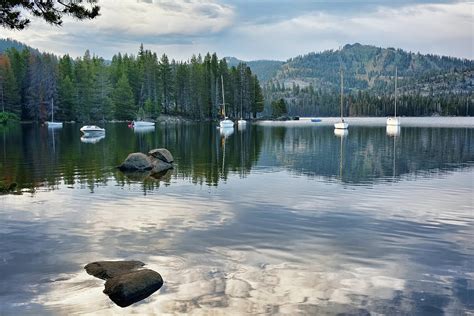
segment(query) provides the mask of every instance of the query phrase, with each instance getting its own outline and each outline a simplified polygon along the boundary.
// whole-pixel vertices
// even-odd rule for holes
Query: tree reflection
[[[409,176],[422,173],[443,172],[472,165],[474,158],[473,138],[474,130],[462,128],[403,128],[402,133],[388,133],[384,127],[352,127],[350,134],[334,137],[333,129],[321,126],[293,127],[268,127],[252,125],[234,131],[231,135],[223,136],[214,124],[163,124],[145,133],[137,133],[123,124],[106,124],[107,137],[95,143],[82,143],[78,125],[66,124],[61,130],[49,130],[43,126],[28,124],[0,127],[2,150],[0,169],[0,181],[4,187],[15,182],[17,191],[34,193],[38,188],[49,190],[57,188],[61,184],[70,187],[88,188],[93,193],[95,186],[105,186],[111,181],[122,186],[135,182],[142,183],[144,192],[158,188],[161,184],[169,185],[172,179],[186,180],[199,185],[216,186],[232,174],[245,178],[257,164],[262,169],[286,170],[297,175],[312,177],[324,177],[348,184],[373,183],[379,181],[396,181],[403,175]],[[130,152],[144,152],[161,147],[168,148],[175,158],[175,169],[165,177],[153,178],[148,175],[142,178],[128,177],[115,169]]]

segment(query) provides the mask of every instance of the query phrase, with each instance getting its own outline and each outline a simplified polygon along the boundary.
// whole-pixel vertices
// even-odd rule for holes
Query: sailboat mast
[[[398,69],[396,66],[396,70],[395,85],[395,117],[397,117],[397,87],[398,73]]]
[[[341,93],[340,108],[341,122],[343,119],[343,76],[342,67],[340,71],[341,83]]]
[[[221,74],[221,87],[222,91],[223,107],[223,111],[224,117],[226,117],[225,108],[225,101],[224,88],[223,77]]]
[[[51,119],[53,123],[54,121],[54,103],[52,98],[51,100],[51,105],[52,117]]]

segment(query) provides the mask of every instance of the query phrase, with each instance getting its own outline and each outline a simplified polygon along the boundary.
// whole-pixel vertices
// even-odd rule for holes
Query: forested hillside
[[[129,120],[140,118],[155,118],[162,113],[186,116],[195,119],[215,119],[220,116],[222,107],[221,76],[223,77],[227,115],[231,117],[240,117],[243,109],[243,117],[254,117],[264,109],[261,89],[258,79],[245,64],[240,63],[234,67],[229,67],[224,59],[219,60],[215,54],[193,56],[187,61],[170,61],[164,53],[161,57],[141,46],[137,56],[117,53],[109,63],[97,56],[91,56],[87,50],[82,58],[73,59],[68,54],[60,57],[50,54],[34,52],[27,48],[18,49],[13,47],[0,54],[0,105],[4,110],[18,115],[22,120],[46,121],[51,113],[51,105],[54,100],[55,119],[68,121]]]
[[[399,94],[401,99],[400,115],[474,115],[474,110],[469,105],[472,101],[474,77],[474,61],[455,58],[411,53],[399,49],[385,48],[356,44],[344,46],[341,50],[312,53],[290,59],[276,70],[276,74],[264,86],[266,105],[265,113],[269,114],[271,101],[285,98],[290,115],[318,116],[337,115],[339,102],[340,70],[344,75],[344,92],[348,97],[345,104],[346,115],[365,116],[384,116],[393,114],[394,83],[395,69],[398,69]]]
[[[234,57],[226,57],[226,61],[228,62],[229,66],[236,66],[240,63],[244,63],[251,68],[252,72],[256,75],[262,83],[265,83],[274,77],[277,73],[280,68],[284,63],[283,61],[271,60],[265,60],[243,61],[238,59]]]

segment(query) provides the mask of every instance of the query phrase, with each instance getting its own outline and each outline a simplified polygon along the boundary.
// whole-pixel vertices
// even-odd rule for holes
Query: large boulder
[[[97,262],[93,262],[88,264],[84,267],[87,273],[101,279],[106,280],[114,277],[120,275],[125,274],[142,267],[146,264],[140,261],[99,261]]]
[[[145,264],[139,261],[100,261],[87,264],[84,268],[87,273],[96,277],[106,280],[104,292],[113,302],[122,307],[128,306],[149,296],[162,287],[163,283],[163,279],[158,272],[148,269],[141,269]]]
[[[123,171],[143,171],[150,170],[153,168],[151,159],[146,155],[142,153],[132,153],[127,156],[127,157],[123,163],[119,166],[119,169]]]
[[[163,283],[163,280],[160,274],[155,271],[148,269],[139,270],[131,272],[111,278],[106,281],[104,293],[108,295],[113,302],[122,307],[128,306],[149,296],[162,287]]]
[[[142,153],[133,153],[129,154],[125,160],[118,168],[122,171],[128,172],[133,171],[133,172],[138,171],[142,172],[145,171],[151,171],[151,173],[159,173],[173,168],[172,164],[174,160],[170,152],[167,149],[161,148],[159,149],[153,149],[146,155]]]
[[[150,156],[160,160],[167,163],[173,163],[174,161],[174,159],[172,155],[167,149],[163,148],[157,148],[159,149],[154,149],[149,151],[148,154]]]

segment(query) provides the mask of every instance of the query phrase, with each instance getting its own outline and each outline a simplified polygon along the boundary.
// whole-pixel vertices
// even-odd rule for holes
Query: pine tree
[[[114,118],[121,120],[131,120],[135,118],[136,110],[134,105],[134,101],[132,89],[125,74],[124,73],[117,83],[113,93],[114,113]]]

